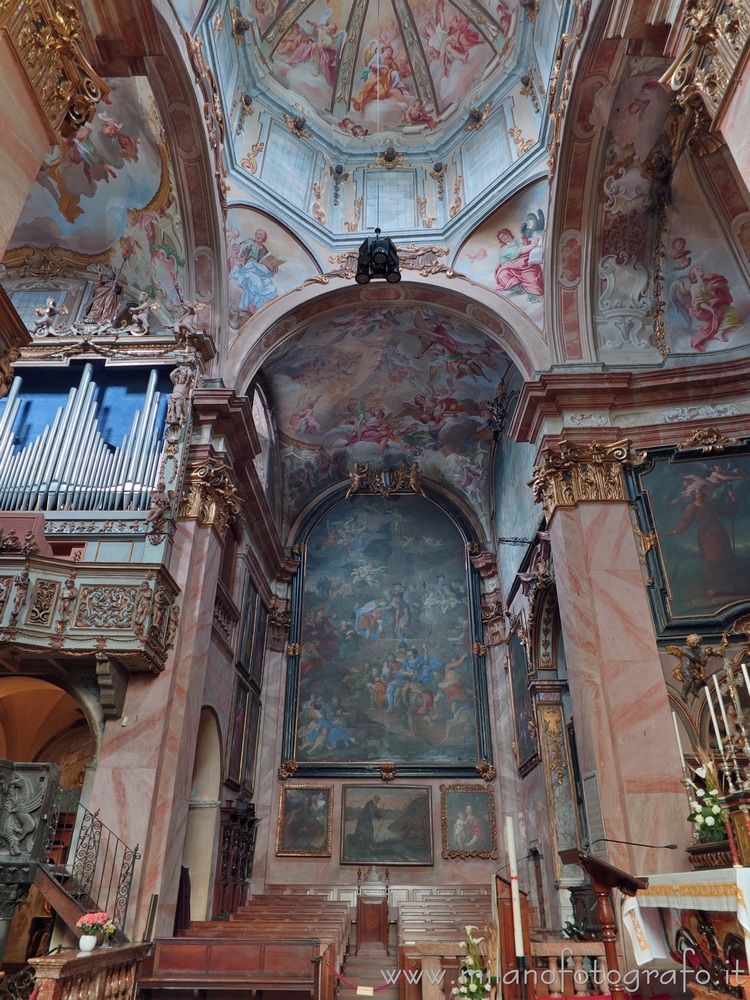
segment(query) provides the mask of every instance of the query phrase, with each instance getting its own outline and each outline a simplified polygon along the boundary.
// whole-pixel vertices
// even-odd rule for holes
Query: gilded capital
[[[543,504],[548,523],[558,507],[574,507],[581,502],[622,502],[627,499],[623,470],[630,460],[630,442],[626,440],[607,445],[598,443],[576,445],[561,440],[559,453],[548,448],[542,451],[542,463],[534,468],[533,477],[529,484],[532,488],[535,502]]]
[[[223,541],[229,525],[233,523],[240,511],[243,501],[230,477],[230,467],[220,462],[209,461],[188,471],[183,488],[179,509],[179,517],[185,519],[197,519],[201,524],[212,525]]]

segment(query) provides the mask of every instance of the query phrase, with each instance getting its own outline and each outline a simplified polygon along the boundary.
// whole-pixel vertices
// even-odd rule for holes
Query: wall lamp
[[[374,237],[368,237],[361,245],[359,251],[355,281],[360,284],[366,284],[373,278],[382,278],[391,283],[398,283],[401,279],[398,254],[395,246],[390,238],[381,236],[381,229],[376,227]]]

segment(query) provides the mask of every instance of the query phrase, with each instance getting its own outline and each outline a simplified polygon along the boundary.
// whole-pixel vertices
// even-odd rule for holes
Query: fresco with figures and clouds
[[[261,308],[281,295],[299,286],[308,278],[317,274],[318,270],[309,253],[296,238],[290,235],[288,231],[263,214],[241,206],[231,206],[226,225],[227,266],[229,275],[230,323],[233,329],[237,329]]]
[[[457,255],[453,267],[506,298],[542,328],[545,287],[543,261],[547,221],[548,183],[543,181],[532,185],[504,205],[472,233]]]
[[[161,138],[161,126],[151,88],[144,77],[110,80],[111,92],[101,101],[91,122],[81,126],[76,135],[49,149],[8,248],[12,250],[27,245],[42,248],[57,246],[83,259],[83,255],[98,256],[109,264],[129,287],[148,291],[170,307],[179,305],[184,253],[181,219],[174,194],[166,148]]]
[[[377,5],[352,4],[350,0],[316,0],[311,4],[290,4],[283,0],[252,0],[251,8],[261,32],[261,54],[276,83],[306,99],[318,115],[344,133],[362,138],[387,129],[400,129],[406,132],[428,130],[457,116],[458,110],[488,77],[506,67],[513,52],[512,41],[519,31],[519,0],[498,0],[485,6],[473,0],[457,4],[449,0],[385,0]]]
[[[289,521],[322,487],[345,478],[355,462],[370,462],[372,467],[399,467],[402,461],[417,461],[424,475],[451,487],[458,495],[467,496],[480,512],[487,516],[488,401],[494,399],[496,388],[510,362],[495,342],[466,324],[426,309],[382,307],[342,314],[313,325],[264,370],[276,405],[287,493],[285,508]]]

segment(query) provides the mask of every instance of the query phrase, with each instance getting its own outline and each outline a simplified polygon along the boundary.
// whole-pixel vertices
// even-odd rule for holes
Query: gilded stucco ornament
[[[574,507],[581,502],[622,502],[627,499],[623,471],[625,466],[633,460],[630,451],[630,441],[625,440],[608,445],[596,443],[577,445],[564,441],[560,441],[560,452],[547,448],[542,451],[542,463],[534,468],[533,478],[529,484],[532,488],[535,502],[543,504],[548,523],[558,507]]]
[[[209,461],[204,464],[188,470],[179,507],[179,518],[184,519],[197,519],[202,525],[212,525],[223,541],[229,526],[237,517],[244,501],[239,496],[236,486],[231,482],[229,466],[219,461]]]
[[[422,484],[422,475],[417,462],[409,464],[404,460],[401,467],[397,469],[380,468],[371,470],[368,463],[355,463],[353,470],[349,474],[350,485],[346,495],[347,499],[359,492],[377,494],[387,498],[396,493],[411,492],[426,496]]]
[[[0,31],[5,31],[40,106],[51,137],[74,138],[79,127],[92,118],[97,104],[109,91],[109,87],[91,68],[81,50],[80,20],[75,5],[65,0],[27,0],[23,3],[0,4]]]

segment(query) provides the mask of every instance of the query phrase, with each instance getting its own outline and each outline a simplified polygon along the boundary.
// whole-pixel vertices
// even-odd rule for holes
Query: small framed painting
[[[412,786],[381,788],[366,786],[343,785],[341,864],[433,865],[433,856],[430,788]]]
[[[330,857],[332,852],[332,823],[333,787],[328,785],[284,785],[281,789],[276,845],[276,855],[294,857]]]
[[[442,857],[447,859],[466,858],[498,859],[496,822],[493,789],[482,784],[459,784],[441,785],[441,817]]]

